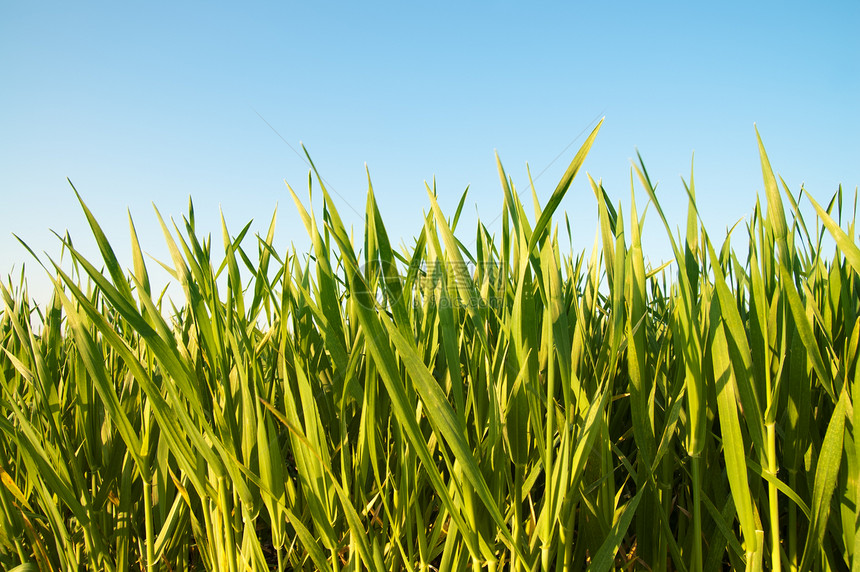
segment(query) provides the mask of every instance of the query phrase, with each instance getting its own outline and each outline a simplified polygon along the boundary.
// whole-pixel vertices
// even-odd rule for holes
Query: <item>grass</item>
[[[164,265],[185,294],[183,305],[166,307],[163,293],[153,291],[132,221],[133,269],[124,272],[98,222],[80,200],[103,259],[89,262],[66,236],[62,247],[72,264],[44,263],[56,286],[51,302],[40,308],[28,300],[25,278],[0,284],[0,568],[12,570],[482,570],[859,570],[858,457],[854,436],[860,304],[860,261],[853,210],[844,209],[841,188],[826,207],[777,180],[760,144],[766,208],[758,202],[744,228],[746,252],[713,241],[698,220],[693,176],[687,183],[690,210],[684,236],[673,234],[641,158],[632,175],[670,237],[675,259],[657,270],[646,267],[641,241],[643,212],[614,206],[603,186],[590,180],[598,204],[599,234],[590,253],[564,253],[552,218],[597,136],[598,126],[575,157],[545,206],[535,198],[533,223],[499,162],[505,206],[500,240],[479,222],[471,251],[455,235],[465,195],[453,217],[446,217],[428,187],[429,211],[412,249],[393,249],[369,185],[364,235],[357,244],[349,235],[319,176],[315,184],[325,201],[320,218],[290,190],[313,244],[309,255],[274,250],[275,217],[266,236],[249,237],[247,225],[234,236],[223,221],[222,247],[196,232],[193,206],[179,224],[161,223],[172,260]],[[806,224],[798,205],[807,200],[816,211],[814,228]],[[836,247],[824,249],[825,233]]]

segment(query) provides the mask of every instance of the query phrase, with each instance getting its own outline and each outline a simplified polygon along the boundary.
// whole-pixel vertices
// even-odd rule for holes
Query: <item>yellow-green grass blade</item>
[[[603,123],[602,118],[589,135],[572,160],[547,203],[538,219],[532,232],[527,249],[529,253],[534,249],[544,232],[549,226],[552,216],[566,193],[583,164]]]
[[[460,351],[459,344],[460,336],[455,320],[454,303],[449,294],[450,285],[446,279],[447,273],[443,271],[432,271],[433,290],[435,295],[441,335],[441,348],[444,353],[447,372],[450,378],[455,407],[455,413],[461,418],[461,422],[465,427],[466,400],[460,366]],[[427,234],[432,238],[427,242],[434,254],[428,259],[428,268],[443,264],[440,261],[442,253],[435,235]],[[408,322],[400,321],[398,325],[402,331],[408,332]]]
[[[483,551],[479,548],[477,535],[466,524],[461,515],[462,508],[457,506],[449,493],[442,477],[435,465],[430,451],[419,428],[393,353],[389,344],[392,334],[397,329],[392,323],[387,333],[380,320],[381,316],[375,312],[375,302],[371,297],[360,273],[348,236],[327,192],[323,186],[323,192],[329,205],[333,236],[340,249],[351,290],[356,298],[355,309],[362,327],[365,331],[366,341],[386,387],[395,415],[423,464],[434,489],[458,526],[473,557],[477,557]],[[462,431],[456,430],[457,435],[454,442],[462,441]],[[439,391],[438,384],[431,378],[431,387]],[[426,407],[427,412],[434,411],[432,407]],[[477,471],[472,457],[472,467]]]
[[[82,317],[71,302],[62,291],[61,283],[56,283],[56,293],[65,308],[67,320],[73,331],[77,348],[100,396],[103,404],[129,450],[143,478],[147,483],[151,480],[149,464],[142,455],[143,451],[141,443],[136,430],[123,407],[115,387],[108,378],[104,365],[104,359],[86,328]]]
[[[791,269],[791,256],[787,240],[788,233],[784,208],[781,198],[781,194],[759,133],[757,127],[755,129],[767,201],[767,224],[772,229],[773,235],[780,252],[780,262],[787,269]]]
[[[797,492],[792,489],[789,485],[782,481],[776,476],[765,470],[757,463],[751,459],[746,460],[748,468],[763,479],[777,487],[779,491],[792,501],[803,513],[807,519],[811,519],[811,511],[808,505],[800,496]]]
[[[391,247],[389,238],[382,219],[368,175],[368,206],[367,219],[373,223],[368,226],[372,228],[381,267],[383,280],[395,318],[397,324],[405,327],[409,322],[407,304],[404,293],[409,289],[404,289],[397,267],[396,254]],[[455,220],[455,225],[466,196],[464,191]],[[416,257],[422,249],[419,243],[416,247]],[[417,261],[413,261],[411,265],[417,265]],[[422,233],[422,237],[426,235]]]
[[[16,441],[25,464],[32,475],[38,475],[36,487],[42,499],[42,506],[48,510],[53,531],[62,545],[68,545],[69,532],[63,523],[56,503],[62,503],[70,511],[85,530],[86,537],[91,543],[94,533],[98,539],[99,531],[94,529],[87,534],[87,527],[91,526],[91,500],[87,491],[82,491],[84,498],[79,500],[77,492],[79,489],[68,474],[54,466],[54,455],[45,450],[35,429],[27,419],[25,412],[10,400],[7,404],[17,421],[14,427],[8,419],[0,418],[0,429]]]
[[[617,225],[617,214],[606,192],[601,183],[595,182],[589,174],[588,179],[598,204],[598,209],[599,231],[603,245],[603,253],[605,268],[607,276],[607,280],[611,285],[614,281],[615,269],[615,251],[614,247],[615,237],[615,232]]]
[[[621,545],[645,490],[644,488],[640,488],[636,494],[625,504],[620,515],[613,525],[610,533],[595,553],[588,569],[597,572],[609,570],[612,566],[616,555]]]
[[[501,534],[513,551],[518,551],[510,532],[482,474],[470,446],[463,437],[465,431],[440,388],[416,352],[411,342],[405,338],[388,318],[382,314],[380,318],[392,339],[411,376],[417,390],[426,406],[426,413],[437,431],[444,437],[454,456],[461,465],[465,475],[499,529]]]
[[[222,239],[225,251],[225,256],[223,264],[226,264],[228,272],[228,302],[226,306],[228,313],[228,321],[234,312],[241,317],[245,316],[244,298],[236,255],[236,251],[241,240],[241,238],[251,225],[250,221],[235,242],[231,239],[223,213],[221,210]]]
[[[712,566],[705,568],[715,570],[721,567],[726,545],[739,558],[743,558],[745,554],[744,550],[737,538],[733,526],[733,518],[736,513],[733,497],[729,496],[726,500],[725,507],[721,513],[706,494],[702,498],[702,503],[713,519],[717,529],[725,540],[720,547],[716,541],[711,544],[719,546],[719,555],[715,554],[710,554],[708,559]],[[712,551],[717,552],[713,547]],[[712,560],[716,560],[715,564]]]
[[[313,446],[299,426],[292,423],[278,411],[269,404],[263,400],[263,405],[267,407],[279,421],[287,427],[293,435],[299,439],[311,454],[315,455],[321,466],[324,470],[324,474],[335,491],[337,495],[357,545],[362,561],[367,565],[374,563],[367,540],[367,532],[355,508],[349,498],[348,494],[338,482],[336,477]],[[383,572],[381,569],[376,572]]]
[[[691,426],[688,436],[687,447],[690,456],[698,456],[702,450],[705,430],[704,417],[706,408],[701,365],[702,348],[698,327],[698,306],[687,269],[686,254],[681,252],[673,235],[667,219],[656,196],[656,189],[652,184],[640,156],[640,165],[633,167],[663,222],[675,255],[675,259],[678,265],[678,285],[681,305],[675,316],[673,323],[681,340],[680,347],[686,369],[687,385],[688,412]]]
[[[693,160],[691,160],[691,167],[690,180],[689,185],[681,179],[689,198],[685,248],[685,256],[687,275],[694,292],[698,291],[699,270],[697,257],[698,251],[698,213],[695,200],[695,189],[693,167]]]
[[[114,284],[125,299],[132,299],[131,291],[122,269],[111,246],[97,221],[70,180],[68,181],[74,192],[86,216],[90,227]]]
[[[119,293],[114,290],[86,260],[69,247],[78,261],[87,271],[116,309],[127,319],[133,323],[136,331],[145,341],[158,361],[160,361],[189,398],[187,401],[199,419],[204,417],[200,403],[194,398],[195,392],[190,390],[192,382],[191,375],[175,347],[171,335],[170,342],[160,337],[138,313],[134,307],[124,303]],[[137,369],[136,375],[141,381],[149,378],[133,351],[116,334],[111,326],[96,308],[91,305],[87,297],[77,286],[74,281],[57,266],[56,271],[58,275],[72,292],[81,308],[85,310],[89,318],[116,350],[122,354],[127,365]],[[211,452],[211,448],[188,415],[181,410],[171,412],[167,402],[161,396],[161,392],[154,385],[148,386],[147,396],[152,400],[160,402],[156,411],[161,411],[164,420],[173,419],[180,421],[182,430],[177,429],[173,436],[176,446],[181,446],[185,439],[180,435],[185,434],[207,460],[209,467],[217,471],[223,466]],[[169,330],[157,309],[149,297],[141,297],[149,316],[161,325],[161,330],[170,336]],[[172,388],[172,384],[165,384],[174,399],[179,400],[179,394]],[[180,458],[191,458],[190,454],[179,454]]]
[[[81,293],[70,281],[68,284],[79,303],[109,344],[119,353],[134,374],[136,379],[148,395],[154,412],[165,437],[171,444],[178,462],[184,469],[201,494],[209,486],[204,477],[198,474],[200,469],[193,462],[192,449],[187,445],[186,434],[193,439],[193,433],[189,434],[186,429],[176,422],[177,411],[181,414],[181,410],[176,410],[170,407],[150,379],[145,367],[138,362],[133,350],[127,346],[104,320],[103,316],[91,306]],[[63,273],[59,272],[60,276],[66,278]]]
[[[745,453],[746,448],[741,431],[737,408],[738,401],[735,392],[736,381],[724,328],[719,316],[720,305],[716,304],[712,307],[712,321],[711,348],[717,396],[717,401],[723,446],[722,453],[726,466],[726,471],[732,496],[745,541],[745,547],[748,555],[756,551],[756,525],[746,466]]]
[[[561,378],[562,392],[565,410],[571,413],[574,398],[571,391],[571,354],[572,344],[570,336],[570,325],[567,312],[565,308],[565,297],[564,284],[559,266],[558,255],[553,248],[557,241],[553,240],[545,245],[541,253],[541,264],[545,268],[543,275],[545,283],[544,288],[547,298],[548,318],[552,328],[552,351],[554,355],[549,359],[558,359]]]
[[[41,502],[39,504],[46,514],[41,518],[49,523],[44,527],[50,530],[52,538],[45,540],[53,540],[56,550],[53,555],[65,569],[78,564],[79,558],[77,547],[72,545],[70,532],[67,527],[57,505],[57,500],[64,502],[68,497],[74,504],[69,509],[74,513],[86,514],[78,502],[73,493],[69,496],[61,489],[54,488],[57,484],[57,478],[63,485],[67,479],[62,475],[56,475],[52,472],[43,474],[42,470],[46,468],[37,460],[31,457],[31,449],[29,439],[26,435],[24,439],[16,441],[20,453],[17,457],[24,463],[22,470],[35,477],[30,482],[28,488],[38,496]],[[5,432],[14,438],[17,431],[11,422],[4,417],[0,417],[0,432]],[[14,404],[9,403],[15,416]],[[29,427],[24,427],[25,432]],[[33,528],[31,523],[28,528]],[[82,522],[88,522],[87,518]]]
[[[538,382],[539,378],[539,368],[537,319],[533,292],[534,288],[528,265],[523,263],[513,303],[513,309],[510,320],[510,333],[514,354],[519,365],[528,368],[522,391],[515,394],[514,399],[519,401],[524,399],[528,406],[530,425],[535,436],[536,446],[547,470],[551,469],[547,462],[546,454],[547,450],[545,429],[541,421],[541,411]],[[528,431],[525,418],[520,418],[521,426],[516,430]]]
[[[259,262],[257,266],[255,274],[256,276],[254,290],[254,295],[249,310],[249,319],[253,319],[257,316],[266,295],[271,293],[268,284],[269,265],[273,253],[278,262],[277,254],[273,249],[274,238],[275,234],[277,215],[277,206],[273,213],[265,239],[259,238]],[[274,280],[278,280],[275,276]]]
[[[825,366],[813,329],[811,319],[807,314],[807,310],[799,295],[792,278],[785,269],[780,269],[782,290],[788,301],[789,308],[799,335],[811,363],[822,387],[827,393],[833,402],[837,401],[830,372]]]
[[[830,511],[831,499],[833,495],[843,454],[843,435],[845,426],[846,410],[850,402],[847,391],[843,390],[832,414],[818,457],[813,486],[812,503],[810,507],[812,517],[809,526],[800,566],[800,570],[808,570],[811,565],[812,559],[820,554]]]
[[[765,444],[764,412],[753,384],[753,362],[744,324],[736,304],[736,299],[730,290],[719,260],[710,241],[706,239],[706,244],[714,277],[714,287],[719,306],[719,316],[712,316],[712,322],[716,317],[722,322],[733,369],[737,376],[734,383],[738,390],[740,401],[746,413],[744,417],[751,440],[760,458],[764,458],[766,449]],[[759,292],[753,291],[753,297]],[[756,301],[764,301],[756,297]]]
[[[651,392],[649,372],[646,368],[647,351],[646,344],[646,281],[644,261],[641,242],[641,235],[635,200],[631,188],[631,245],[627,256],[626,287],[626,294],[628,298],[628,308],[626,326],[626,332],[628,347],[628,371],[633,429],[639,451],[645,464],[644,467],[649,470],[656,453],[653,413],[649,404]]]
[[[806,192],[807,197],[812,204],[822,222],[834,239],[841,253],[849,263],[855,273],[860,273],[860,249],[852,236],[844,232],[836,222],[832,218],[808,192]]]
[[[498,153],[495,154],[497,168],[502,186],[504,199],[504,207],[503,211],[504,215],[503,223],[507,224],[509,216],[513,228],[510,234],[507,231],[503,232],[503,240],[512,235],[515,240],[519,240],[520,235],[524,235],[527,241],[530,238],[532,231],[530,226],[522,211],[518,206],[519,201],[515,194],[510,181],[503,167],[500,159]]]
[[[436,219],[436,227],[441,234],[446,250],[447,259],[450,266],[446,270],[451,274],[461,299],[465,305],[467,313],[474,325],[476,334],[486,355],[489,355],[489,346],[486,336],[486,318],[485,313],[480,311],[476,306],[480,296],[471,277],[466,272],[466,265],[462,257],[459,246],[431,190],[427,187],[428,196],[431,202],[432,209]]]
[[[136,229],[133,222],[130,211],[128,215],[129,223],[129,227],[131,239],[134,270],[135,274],[143,289],[143,294],[151,297],[151,292],[148,272],[146,268]]]
[[[335,361],[336,373],[341,376],[346,365],[346,342],[338,296],[335,284],[335,278],[330,261],[330,248],[317,229],[316,220],[311,210],[311,237],[316,255],[317,286],[319,290],[318,300],[323,313],[326,317],[330,331],[328,335],[327,346],[330,350]]]

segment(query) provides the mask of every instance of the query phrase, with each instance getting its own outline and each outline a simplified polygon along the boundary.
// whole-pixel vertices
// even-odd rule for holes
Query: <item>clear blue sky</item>
[[[26,261],[34,295],[45,283],[12,232],[36,249],[57,256],[60,243],[49,231],[70,231],[75,242],[92,254],[93,242],[65,177],[69,177],[102,223],[120,255],[130,266],[126,209],[133,214],[145,250],[162,260],[168,258],[151,206],[154,201],[164,216],[182,217],[191,194],[200,224],[220,245],[219,204],[233,233],[251,219],[261,233],[279,203],[278,246],[306,248],[307,237],[283,183],[284,179],[306,198],[307,166],[260,117],[296,149],[302,140],[338,197],[341,215],[360,233],[366,190],[364,163],[368,164],[384,217],[395,240],[415,236],[428,203],[423,183],[435,176],[443,208],[452,213],[465,186],[472,185],[460,237],[472,239],[476,215],[489,222],[501,212],[501,194],[493,156],[495,149],[529,205],[525,165],[529,162],[541,201],[546,200],[596,117],[607,119],[584,168],[596,179],[602,178],[610,196],[628,206],[630,159],[641,151],[672,223],[683,226],[686,204],[680,176],[688,177],[693,151],[699,204],[711,235],[722,240],[726,228],[749,214],[762,187],[753,123],[758,125],[775,169],[796,193],[802,183],[820,200],[828,200],[841,182],[851,194],[860,182],[860,10],[858,2],[799,3],[606,2],[602,3],[296,3],[229,5],[198,2],[164,3],[5,3],[0,13],[0,275],[5,276]],[[574,224],[574,250],[591,249],[596,205],[583,173],[562,205]],[[666,256],[658,219],[648,217],[655,245],[645,248],[655,265]],[[552,159],[576,139],[557,162]]]

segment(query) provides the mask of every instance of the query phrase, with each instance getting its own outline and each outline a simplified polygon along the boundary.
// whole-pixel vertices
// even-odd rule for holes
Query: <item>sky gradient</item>
[[[51,232],[69,231],[75,244],[95,257],[94,244],[66,176],[74,184],[101,223],[124,264],[131,265],[126,211],[132,212],[144,250],[159,260],[169,259],[152,207],[180,221],[192,196],[199,225],[220,245],[220,207],[234,234],[253,218],[253,231],[263,233],[278,204],[277,246],[307,248],[307,237],[283,181],[306,200],[308,165],[295,152],[302,141],[335,194],[341,216],[360,234],[367,188],[366,163],[392,240],[412,242],[429,204],[423,183],[435,179],[442,209],[451,214],[467,184],[471,188],[458,235],[467,244],[474,236],[476,218],[488,223],[498,216],[503,202],[493,152],[497,151],[527,206],[531,203],[525,166],[528,161],[539,198],[544,203],[579,146],[600,116],[606,120],[584,167],[627,210],[630,198],[630,160],[641,152],[672,225],[685,225],[686,201],[681,176],[688,180],[694,151],[698,206],[711,236],[721,242],[727,228],[749,215],[763,187],[753,124],[758,126],[773,165],[795,194],[803,184],[818,201],[828,201],[840,183],[852,195],[860,180],[860,6],[857,2],[801,3],[543,3],[299,3],[232,5],[196,2],[131,5],[47,2],[6,4],[0,11],[0,194],[0,277],[26,265],[33,296],[45,296],[47,281],[12,232],[38,252],[59,255],[59,241]],[[560,208],[572,218],[574,251],[591,250],[597,204],[582,172]],[[658,219],[647,218],[644,250],[654,266],[669,256]],[[640,211],[647,195],[636,185]]]

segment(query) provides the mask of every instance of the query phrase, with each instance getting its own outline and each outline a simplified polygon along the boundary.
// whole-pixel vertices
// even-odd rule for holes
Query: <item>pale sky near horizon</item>
[[[334,192],[342,218],[360,235],[367,188],[365,162],[392,240],[409,242],[421,229],[422,213],[430,208],[423,182],[435,179],[442,208],[451,215],[466,185],[471,188],[458,234],[466,244],[474,237],[476,217],[489,224],[501,212],[502,198],[493,151],[497,151],[528,207],[531,203],[525,166],[529,163],[540,201],[545,202],[580,144],[600,116],[606,119],[582,172],[559,209],[571,217],[574,251],[592,248],[597,206],[584,172],[603,180],[610,197],[629,208],[631,159],[641,152],[672,225],[684,226],[687,203],[680,177],[688,179],[694,151],[698,205],[711,236],[722,242],[726,228],[750,214],[763,188],[753,124],[757,124],[774,167],[796,195],[802,183],[818,201],[827,202],[841,183],[851,200],[860,177],[860,2],[817,3],[678,2],[532,3],[202,3],[5,3],[0,12],[0,271],[3,280],[25,262],[33,296],[47,291],[47,281],[12,232],[38,252],[59,255],[58,234],[67,230],[84,251],[97,257],[86,221],[65,178],[69,178],[96,215],[125,265],[131,266],[126,209],[133,215],[144,250],[165,262],[168,258],[151,202],[166,216],[180,220],[192,195],[199,226],[221,245],[219,206],[233,234],[254,218],[253,232],[264,233],[278,204],[277,247],[307,249],[306,233],[284,184],[285,179],[306,202],[308,165],[293,152],[303,142]],[[660,223],[649,210],[645,250],[655,266],[668,257]],[[648,198],[637,184],[637,201],[640,212]]]

